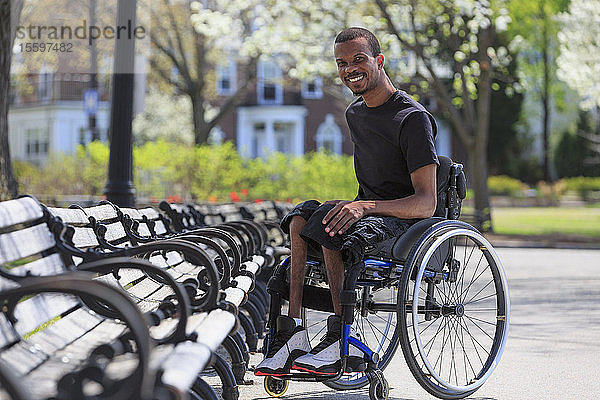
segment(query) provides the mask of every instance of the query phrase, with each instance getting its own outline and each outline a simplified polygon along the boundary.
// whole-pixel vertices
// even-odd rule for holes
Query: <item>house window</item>
[[[324,121],[319,126],[315,137],[317,150],[320,151],[331,152],[337,154],[341,154],[342,150],[342,133],[340,127],[335,122],[332,114],[327,114]]]
[[[265,157],[267,149],[266,146],[266,126],[264,122],[258,122],[253,124],[252,149],[252,157],[256,158],[257,157]]]
[[[217,65],[216,70],[216,90],[218,95],[225,96],[233,95],[236,90],[236,81],[237,77],[236,70],[236,64],[233,60],[229,60],[229,62],[223,65]]]
[[[319,77],[312,80],[302,81],[302,97],[306,99],[322,99],[322,79]]]
[[[258,69],[257,73],[258,77],[257,88],[257,98],[258,104],[265,105],[269,104],[278,105],[283,103],[283,102],[282,73],[281,69],[275,62],[262,60],[258,64]]]
[[[301,106],[253,106],[249,107],[238,107],[236,141],[238,151],[245,157],[265,157],[274,152],[281,152],[287,154],[300,155],[304,154],[306,108]]]
[[[293,152],[293,141],[296,128],[295,123],[291,122],[274,122],[273,127],[275,146],[275,151],[284,153],[289,154]]]
[[[48,155],[49,147],[49,134],[47,128],[30,128],[26,130],[25,152],[27,159],[38,159],[42,157],[46,157]]]

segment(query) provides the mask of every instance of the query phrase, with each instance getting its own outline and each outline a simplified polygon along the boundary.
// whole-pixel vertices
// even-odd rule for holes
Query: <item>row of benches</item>
[[[139,209],[121,209],[107,202],[90,207],[53,208],[41,205],[31,196],[0,203],[0,342],[0,399],[141,399],[218,398],[214,390],[201,377],[202,372],[216,373],[222,385],[218,390],[225,400],[237,400],[239,384],[243,383],[250,351],[256,351],[257,342],[264,332],[268,300],[263,276],[268,276],[270,269],[287,250],[279,246],[283,238],[275,222],[281,213],[269,203],[246,206],[186,206],[161,203],[161,213],[150,207]]]

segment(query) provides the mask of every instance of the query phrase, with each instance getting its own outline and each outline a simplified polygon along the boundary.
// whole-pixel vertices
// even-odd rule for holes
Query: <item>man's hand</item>
[[[374,201],[337,201],[336,205],[331,209],[325,217],[322,222],[326,225],[325,230],[330,236],[334,236],[336,234],[342,234],[353,224],[365,215],[366,215],[366,211],[375,207]]]

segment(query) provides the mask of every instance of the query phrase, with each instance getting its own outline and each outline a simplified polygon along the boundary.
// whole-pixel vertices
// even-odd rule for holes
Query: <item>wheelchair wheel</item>
[[[430,393],[442,399],[456,399],[470,395],[481,386],[494,370],[503,352],[508,332],[510,303],[506,276],[496,253],[488,241],[470,225],[456,221],[449,221],[427,231],[412,250],[409,264],[403,270],[398,301],[398,307],[401,347],[410,370],[420,385]]]
[[[378,370],[383,370],[390,362],[398,346],[399,340],[399,327],[396,322],[397,318],[396,303],[398,295],[398,281],[391,281],[385,286],[375,289],[368,287],[357,287],[357,302],[354,313],[354,322],[352,326],[357,333],[360,340],[364,343],[373,351],[379,354]],[[309,336],[311,346],[315,346],[326,333],[327,318],[331,313],[307,309],[303,309],[303,315]],[[349,390],[361,388],[369,384],[369,379],[364,371],[346,373],[336,381],[323,381],[325,385],[336,390]],[[389,305],[386,311],[379,310],[375,311],[372,307],[373,303]]]
[[[289,381],[276,378],[272,376],[266,376],[264,380],[264,387],[266,392],[272,397],[279,397],[283,395],[287,390],[289,386]]]

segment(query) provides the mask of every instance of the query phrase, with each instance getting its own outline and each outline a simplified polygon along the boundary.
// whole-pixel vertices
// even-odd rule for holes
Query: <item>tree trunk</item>
[[[474,226],[482,232],[493,232],[493,228],[490,209],[488,182],[488,171],[486,146],[482,146],[482,141],[477,141],[474,145],[468,149],[468,153],[470,162],[471,174],[473,182],[471,186],[473,188],[475,216]]]
[[[541,95],[543,110],[543,165],[544,171],[543,176],[545,182],[552,182],[552,177],[550,167],[549,155],[550,115],[549,106],[550,96],[549,92],[550,88],[550,70],[549,47],[549,37],[547,22],[543,10],[541,10],[543,21],[543,43],[542,48],[543,62],[543,73],[542,96]],[[543,1],[541,7],[543,7]]]
[[[12,27],[10,23],[0,23],[0,200],[6,200],[16,197],[17,193],[17,184],[13,174],[12,166],[9,148],[8,127],[8,115],[10,80],[10,71],[12,48]],[[11,0],[0,0],[0,21],[11,21]]]
[[[209,132],[208,125],[205,120],[205,111],[203,98],[202,94],[198,95],[190,95],[192,106],[193,121],[194,129],[194,141],[195,145],[200,145],[208,143]]]
[[[488,179],[488,155],[487,157],[490,118],[491,96],[492,70],[491,60],[486,52],[479,52],[480,73],[478,91],[478,97],[476,105],[477,117],[473,143],[469,151],[473,169],[476,222],[477,228],[484,232],[492,232],[493,228],[490,209],[489,192],[487,181]],[[493,42],[494,31],[492,27],[481,31],[480,36],[480,48],[485,49]]]

